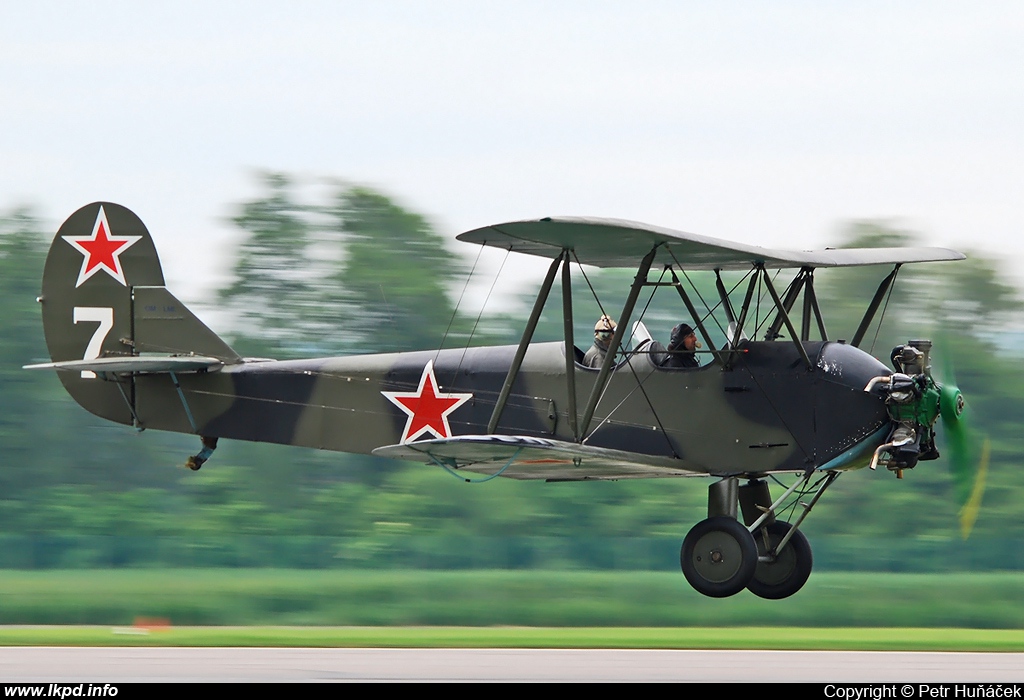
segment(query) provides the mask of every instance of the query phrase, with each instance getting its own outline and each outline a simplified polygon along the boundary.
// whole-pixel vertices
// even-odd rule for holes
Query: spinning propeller
[[[891,359],[896,372],[888,377],[878,377],[868,384],[868,390],[882,379],[887,385],[887,409],[894,425],[888,442],[877,449],[870,467],[882,462],[901,479],[904,469],[913,468],[919,460],[933,460],[940,456],[935,447],[935,422],[941,417],[946,446],[958,504],[961,534],[964,539],[968,537],[978,516],[986,479],[990,450],[990,442],[970,429],[968,408],[956,382],[951,363],[947,360],[943,374],[949,379],[941,384],[933,378],[929,356],[932,345],[930,340],[914,340],[893,349]],[[880,461],[879,456],[884,451],[889,453],[889,459]]]
[[[961,534],[964,539],[968,537],[978,516],[984,490],[990,455],[990,440],[970,428],[970,412],[957,385],[951,362],[947,358],[942,373],[949,380],[938,385],[940,393],[939,406],[946,446],[949,451],[949,462],[957,499],[960,506],[959,515]]]

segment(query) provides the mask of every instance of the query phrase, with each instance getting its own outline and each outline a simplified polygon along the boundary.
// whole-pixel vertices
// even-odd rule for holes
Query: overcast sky
[[[184,300],[196,300],[227,271],[227,252],[238,235],[227,221],[231,204],[257,193],[254,170],[281,169],[307,178],[341,177],[379,187],[428,217],[447,235],[505,220],[564,214],[626,218],[752,244],[798,248],[825,246],[843,219],[886,218],[923,232],[925,244],[980,248],[1006,257],[1009,273],[1024,280],[1024,4],[1017,2],[526,2],[301,2],[4,2],[0,40],[0,210],[29,201],[55,226],[79,206],[100,199],[121,202],[143,217],[155,238],[170,286]]]

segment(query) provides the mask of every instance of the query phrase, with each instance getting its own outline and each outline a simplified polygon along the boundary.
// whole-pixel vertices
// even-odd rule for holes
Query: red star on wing
[[[84,260],[75,286],[77,288],[102,269],[123,286],[127,286],[119,255],[143,237],[141,236],[114,236],[110,234],[110,228],[103,208],[101,205],[91,236],[63,236],[64,240],[84,255]]]
[[[448,420],[448,415],[472,397],[472,393],[450,393],[439,395],[436,378],[434,374],[432,360],[423,369],[417,392],[380,392],[409,416],[401,440],[403,444],[414,440],[429,432],[438,438],[450,438],[452,433]]]

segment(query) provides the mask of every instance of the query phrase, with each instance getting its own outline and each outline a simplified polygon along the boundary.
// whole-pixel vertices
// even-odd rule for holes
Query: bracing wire
[[[694,292],[705,307],[707,313],[701,319],[701,324],[709,317],[714,320],[720,331],[728,338],[728,332],[722,326],[718,318],[714,315],[714,311],[722,304],[721,300],[713,308],[709,307],[696,286],[692,281],[684,270],[680,269],[684,277],[689,283]]]
[[[641,380],[631,362],[626,361],[637,385],[624,397],[590,433],[583,441],[584,444],[602,427],[638,388],[641,392],[661,432],[674,456],[678,456],[663,424],[649,396],[644,388],[644,384],[652,375],[648,375],[645,379]],[[655,285],[644,308],[637,319],[639,321],[643,319],[653,299],[655,293],[659,287]],[[660,285],[668,268],[664,268],[658,281]],[[632,341],[633,335],[631,330],[630,341]]]
[[[588,286],[595,301],[598,305],[602,316],[608,315],[607,314],[598,296],[585,271],[583,266],[575,252],[576,251],[572,251],[573,256],[576,261],[581,273],[583,276]]]
[[[676,266],[690,285],[700,301],[704,306],[706,313],[699,318],[699,324],[702,326],[709,316],[716,324],[727,338],[729,334],[723,329],[720,322],[714,315],[714,311],[721,303],[721,301],[713,308],[709,306],[700,293],[696,286],[689,277],[679,260],[677,259],[673,250],[670,247],[668,250]],[[693,320],[698,321],[698,319]]]
[[[662,272],[657,284],[652,287],[651,293],[644,307],[634,323],[630,331],[630,335],[627,344],[632,342],[634,337],[635,323],[642,321],[647,312],[655,294],[659,287],[667,271],[666,267]]]
[[[474,275],[485,246],[480,246],[476,257],[468,274],[459,298],[456,303],[438,349],[438,353],[442,349],[456,318],[469,285]],[[435,360],[437,359],[437,355],[435,355]]]
[[[882,311],[880,315],[871,346],[868,352],[872,354],[880,332],[881,326],[883,322],[887,308],[893,292],[900,267],[897,267],[896,272],[890,285]]]
[[[803,476],[799,478],[805,480],[805,485],[795,491],[787,502],[779,506],[776,510],[776,517],[781,520],[791,521],[797,506],[801,504],[801,500],[814,493],[817,492],[822,482],[830,476],[826,473],[812,483]],[[774,474],[770,474],[769,476],[779,487],[788,488],[786,484]]]
[[[494,277],[478,313],[473,325],[454,374],[453,379],[457,376],[475,334],[488,302],[511,251],[509,247]]]

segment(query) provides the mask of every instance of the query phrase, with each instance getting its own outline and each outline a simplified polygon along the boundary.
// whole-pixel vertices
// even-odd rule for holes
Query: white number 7
[[[73,307],[73,320],[75,324],[82,322],[98,322],[99,326],[94,333],[84,353],[83,360],[89,360],[99,358],[104,340],[113,327],[113,309],[109,307]],[[89,370],[84,370],[80,373],[82,378],[96,378],[96,372]]]

